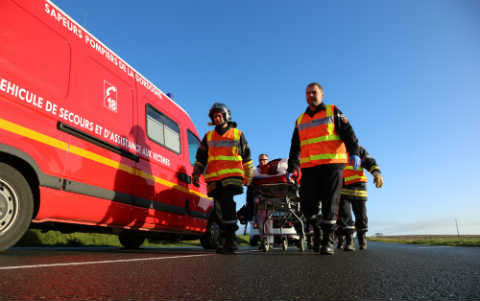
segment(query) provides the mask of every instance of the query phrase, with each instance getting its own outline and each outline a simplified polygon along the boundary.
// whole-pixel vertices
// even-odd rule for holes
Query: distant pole
[[[460,236],[459,232],[458,223],[457,219],[455,219],[457,232],[458,239],[460,240]]]

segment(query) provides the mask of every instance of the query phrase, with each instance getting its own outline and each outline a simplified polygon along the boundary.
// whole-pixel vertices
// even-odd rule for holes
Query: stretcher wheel
[[[265,252],[269,252],[270,248],[270,244],[268,240],[268,238],[264,238],[264,246],[263,251]]]
[[[307,247],[308,249],[312,249],[313,247],[313,235],[309,234],[307,236]]]
[[[282,242],[282,249],[283,251],[287,251],[288,247],[288,239],[283,239]]]
[[[301,252],[304,252],[305,250],[305,237],[301,237],[299,243],[299,248]]]

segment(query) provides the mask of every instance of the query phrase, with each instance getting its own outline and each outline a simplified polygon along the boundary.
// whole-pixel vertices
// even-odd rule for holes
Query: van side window
[[[200,145],[200,140],[189,130],[187,130],[188,144],[189,154],[190,162],[192,165],[193,166],[196,160],[196,153]]]
[[[180,142],[180,133],[178,124],[168,117],[162,113],[151,106],[147,104],[146,128],[148,137],[155,142],[177,153],[181,153]]]

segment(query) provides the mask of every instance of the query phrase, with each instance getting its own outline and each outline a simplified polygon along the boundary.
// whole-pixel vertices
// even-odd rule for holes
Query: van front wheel
[[[118,235],[120,243],[121,243],[124,248],[129,249],[137,249],[142,245],[145,240],[145,236],[140,235],[134,231],[124,230],[122,230]]]
[[[201,244],[204,249],[216,249],[218,240],[220,235],[220,229],[218,224],[212,219],[209,222],[205,233],[200,239]]]
[[[31,222],[33,214],[33,194],[27,181],[19,171],[8,164],[0,163],[0,251],[6,250],[17,243],[26,232]]]

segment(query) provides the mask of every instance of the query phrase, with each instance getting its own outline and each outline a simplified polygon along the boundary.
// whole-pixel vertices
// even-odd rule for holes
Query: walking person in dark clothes
[[[352,127],[343,113],[334,105],[323,103],[324,92],[320,84],[313,82],[306,87],[306,98],[308,105],[307,110],[297,118],[291,144],[288,167],[289,176],[299,165],[302,173],[300,185],[301,208],[306,219],[313,225],[314,231],[313,249],[321,254],[334,255],[334,233],[337,217],[338,204],[342,182],[343,169],[349,157],[355,169],[360,165],[360,159],[358,155],[358,141]],[[322,213],[321,219],[317,218],[320,201]],[[320,229],[324,233],[320,242]]]
[[[361,166],[355,169],[349,164],[344,168],[343,175],[343,186],[341,192],[341,197],[337,224],[338,248],[341,248],[343,243],[343,236],[345,236],[345,242],[344,251],[355,251],[355,247],[353,238],[353,234],[356,229],[357,235],[359,249],[363,250],[367,248],[366,232],[368,231],[368,221],[366,204],[367,198],[367,189],[366,184],[368,180],[365,174],[364,169],[373,175],[375,186],[380,189],[383,185],[383,177],[375,159],[371,157],[367,151],[363,147],[359,146],[359,155],[361,159]],[[352,208],[355,218],[355,223],[352,217]]]
[[[231,112],[223,103],[214,103],[209,112],[210,119],[215,128],[207,133],[204,137],[197,151],[192,177],[194,185],[198,185],[200,175],[205,172],[204,178],[207,183],[207,188],[208,196],[213,197],[216,217],[220,227],[222,241],[217,246],[217,253],[231,254],[236,250],[235,233],[237,227],[236,204],[234,200],[234,195],[243,193],[243,184],[248,186],[251,182],[253,174],[253,162],[250,157],[250,150],[246,139],[242,131],[236,128],[236,123],[231,121]]]

